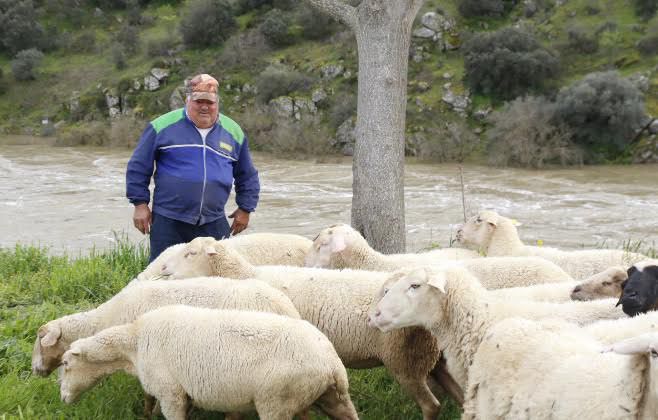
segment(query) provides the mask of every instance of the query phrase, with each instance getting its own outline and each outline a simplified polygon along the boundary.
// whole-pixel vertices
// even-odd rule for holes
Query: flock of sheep
[[[206,237],[170,247],[114,297],[92,310],[54,319],[38,329],[32,357],[33,373],[46,376],[59,367],[61,399],[69,404],[104,377],[121,370],[137,377],[147,395],[145,411],[152,414],[156,398],[166,419],[185,419],[190,405],[227,413],[227,418],[239,418],[242,412],[256,410],[262,419],[292,419],[314,407],[334,419],[358,419],[348,391],[346,368],[370,368],[383,365],[416,402],[426,420],[439,416],[438,393],[447,393],[463,405],[463,419],[658,419],[658,312],[652,311],[658,304],[658,260],[619,250],[562,251],[552,248],[525,246],[511,220],[491,211],[482,211],[458,229],[459,243],[477,250],[450,248],[415,254],[384,255],[374,250],[358,232],[344,224],[323,229],[313,241],[296,235],[259,233],[218,241]]]

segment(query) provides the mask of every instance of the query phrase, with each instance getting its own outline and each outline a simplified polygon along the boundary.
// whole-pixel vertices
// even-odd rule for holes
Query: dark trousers
[[[150,234],[150,256],[149,263],[153,261],[163,251],[170,246],[175,244],[188,242],[197,237],[206,236],[210,236],[219,240],[225,238],[229,237],[230,227],[226,218],[222,217],[216,221],[201,225],[194,225],[165,217],[153,212]]]

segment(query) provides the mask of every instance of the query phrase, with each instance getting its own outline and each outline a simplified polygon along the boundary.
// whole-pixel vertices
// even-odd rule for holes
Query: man
[[[177,243],[188,242],[198,236],[212,236],[219,239],[240,233],[248,226],[250,212],[254,211],[257,204],[260,187],[258,173],[251,160],[247,140],[238,124],[218,112],[218,81],[208,74],[199,74],[189,81],[185,107],[165,114],[152,121],[144,131],[132,156],[128,163],[126,172],[127,198],[135,206],[133,220],[135,227],[144,234],[150,233],[150,261],[154,260],[165,248]],[[234,181],[237,209],[228,217],[234,220],[229,228],[224,209]],[[152,209],[149,208],[150,194],[148,187],[153,175],[155,186]]]

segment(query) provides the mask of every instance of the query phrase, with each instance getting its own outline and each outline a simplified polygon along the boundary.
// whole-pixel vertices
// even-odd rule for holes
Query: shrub
[[[114,43],[111,48],[111,52],[112,60],[116,69],[121,70],[127,68],[127,56],[125,52],[125,48],[122,44],[118,43]]]
[[[655,0],[633,0],[636,14],[641,17],[648,20],[655,14],[658,9],[658,2]]]
[[[480,138],[472,132],[463,120],[450,122],[441,122],[433,121],[421,132],[414,133],[406,142],[406,153],[417,157],[423,160],[428,160],[438,162],[463,162],[480,145]]]
[[[108,144],[109,136],[109,128],[106,122],[95,121],[87,122],[81,125],[77,125],[58,130],[55,145],[60,146],[100,146]]]
[[[638,41],[637,46],[638,50],[644,55],[653,55],[658,54],[658,19],[654,19],[650,24],[647,31],[646,35]]]
[[[231,34],[237,26],[232,9],[228,1],[224,0],[193,0],[189,5],[182,17],[180,25],[180,30],[185,44],[191,47],[198,47],[217,46],[225,41]]]
[[[319,11],[313,7],[302,7],[297,14],[295,21],[301,26],[303,39],[322,39],[332,34],[336,28],[336,22],[326,14]]]
[[[569,48],[580,53],[587,54],[595,53],[598,49],[599,46],[597,38],[586,33],[585,29],[579,26],[573,26],[567,30],[568,42]]]
[[[357,96],[351,92],[340,92],[331,97],[331,103],[328,115],[328,121],[331,128],[336,129],[349,118],[356,115],[357,107]]]
[[[541,97],[535,97],[527,96],[505,104],[503,108],[491,114],[489,121],[493,126],[487,131],[488,147],[488,160],[490,164],[497,166],[516,166],[540,168],[549,163],[557,163],[562,165],[582,163],[582,153],[579,148],[572,143],[569,130],[563,125],[556,125],[553,121],[556,106]]]
[[[96,51],[96,36],[94,31],[90,30],[86,30],[78,35],[73,39],[71,43],[71,47],[73,51],[85,53],[92,53]]]
[[[8,88],[8,84],[5,78],[4,77],[4,73],[1,67],[0,68],[0,95],[1,95],[7,92]]]
[[[155,57],[166,56],[170,55],[170,51],[173,50],[176,45],[176,40],[173,36],[169,35],[162,38],[151,39],[147,41],[146,48],[148,56],[153,58]]]
[[[122,26],[116,35],[115,41],[123,47],[124,53],[128,56],[132,56],[138,52],[140,43],[139,38],[139,29],[135,26],[127,24]]]
[[[40,43],[44,36],[44,29],[37,20],[37,14],[32,2],[32,0],[0,0],[0,48],[8,52],[13,55],[22,50],[26,50],[36,47],[40,47]]]
[[[503,0],[461,0],[458,7],[460,14],[465,17],[488,16],[502,16],[505,11],[505,5]]]
[[[283,46],[293,43],[294,37],[290,30],[292,23],[290,16],[278,9],[273,9],[266,14],[262,23],[260,24],[259,29],[269,44],[275,46]]]
[[[591,162],[597,162],[607,159],[614,159],[628,144],[633,136],[635,129],[639,127],[644,117],[644,105],[641,93],[632,83],[622,78],[615,72],[590,73],[583,79],[560,91],[556,99],[556,108],[554,121],[559,124],[564,124],[568,126],[573,134],[573,140],[585,149],[586,159]]]
[[[547,80],[555,76],[558,71],[558,60],[556,56],[542,47],[536,39],[531,35],[516,29],[508,28],[490,33],[477,34],[464,44],[465,76],[466,82],[474,92],[493,96],[503,99],[511,99],[534,90],[541,90]]]
[[[39,65],[44,55],[38,50],[32,47],[31,49],[20,51],[11,62],[12,73],[15,79],[22,81],[35,79],[35,72]]]
[[[218,61],[219,66],[224,70],[234,68],[249,68],[256,71],[264,66],[266,54],[271,50],[261,32],[255,29],[252,29],[245,32],[241,32],[236,34],[227,40],[225,45],[220,54]]]
[[[258,98],[263,102],[268,102],[272,99],[281,96],[286,95],[292,92],[308,90],[312,84],[311,78],[296,71],[288,69],[282,66],[278,66],[270,65],[257,78],[256,83],[258,94]]]
[[[588,0],[585,6],[585,12],[589,15],[596,15],[600,13],[601,12],[601,8],[599,4],[599,0]]]
[[[242,14],[249,12],[250,10],[257,9],[263,7],[268,7],[280,9],[284,10],[288,10],[292,8],[296,3],[292,0],[238,0],[236,5],[237,13]]]
[[[136,145],[142,132],[146,126],[146,122],[130,117],[122,117],[111,121],[109,132],[107,136],[108,144],[113,147],[125,147],[134,148]]]

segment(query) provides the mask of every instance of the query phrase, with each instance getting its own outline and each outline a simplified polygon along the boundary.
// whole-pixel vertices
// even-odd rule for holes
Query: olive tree
[[[375,249],[387,253],[403,252],[405,247],[404,180],[404,145],[408,59],[413,20],[425,0],[368,0],[346,2],[338,0],[307,0],[312,5],[348,26],[355,34],[359,59],[358,66],[358,87],[356,137],[353,161],[353,191],[351,215],[351,225],[361,233]]]

